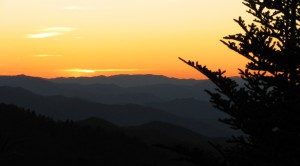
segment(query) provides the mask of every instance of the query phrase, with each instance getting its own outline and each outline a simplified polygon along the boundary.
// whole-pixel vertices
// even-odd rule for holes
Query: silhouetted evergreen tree
[[[243,29],[243,33],[227,36],[221,41],[231,49],[250,60],[245,69],[240,71],[241,78],[245,81],[245,85],[241,87],[233,80],[223,75],[226,72],[221,70],[215,71],[211,71],[207,67],[194,62],[179,58],[189,65],[195,68],[206,76],[217,85],[216,92],[207,91],[211,97],[211,101],[215,107],[224,112],[228,113],[231,117],[220,121],[232,126],[232,128],[242,130],[244,135],[232,139],[234,146],[230,148],[222,148],[221,152],[223,153],[227,164],[231,166],[238,165],[262,165],[267,166],[282,165],[286,166],[291,165],[300,165],[300,44],[300,0],[244,0],[243,4],[250,8],[247,12],[254,16],[253,24],[248,24],[240,17],[234,21]]]

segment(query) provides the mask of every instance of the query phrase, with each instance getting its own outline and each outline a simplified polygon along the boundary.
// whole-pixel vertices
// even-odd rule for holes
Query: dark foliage
[[[240,130],[245,134],[239,137],[235,137],[231,140],[235,145],[230,148],[224,148],[220,149],[225,158],[225,163],[231,166],[249,165],[278,166],[293,166],[300,165],[300,55],[300,0],[244,0],[244,4],[249,8],[248,12],[255,18],[252,24],[247,25],[241,17],[235,20],[244,32],[239,34],[226,36],[222,42],[230,48],[251,61],[246,66],[246,70],[240,70],[240,75],[246,82],[244,87],[241,87],[233,80],[224,76],[225,71],[212,71],[196,62],[189,61],[179,58],[184,62],[201,72],[217,85],[216,92],[207,91],[211,97],[211,101],[215,107],[231,116],[231,118],[220,120],[233,128]]]
[[[211,153],[212,152],[205,151],[201,149],[197,148],[189,148],[185,146],[179,145],[173,146],[157,145],[155,146],[170,150],[171,151],[176,152],[183,155],[183,156],[176,159],[178,161],[184,161],[198,165],[207,166],[221,166],[221,160],[216,155]]]
[[[90,127],[71,121],[58,122],[46,117],[38,115],[31,111],[20,108],[13,105],[0,104],[0,164],[11,165],[31,164],[48,165],[97,165],[114,166],[118,165],[127,166],[138,166],[147,165],[160,166],[175,165],[179,166],[184,164],[173,159],[172,155],[168,154],[157,148],[152,147],[134,138],[130,138],[121,132],[117,131],[107,131],[99,126]]]
[[[149,143],[144,142],[145,140],[133,134],[131,136],[126,128],[121,128],[103,120],[95,118],[90,118],[86,120],[75,122],[70,120],[64,121],[55,121],[52,119],[41,115],[37,115],[35,112],[18,107],[14,105],[0,104],[0,163],[6,165],[36,164],[43,165],[98,165],[113,166],[118,165],[127,166],[196,166],[192,163],[199,163],[202,165],[217,165],[218,161],[214,154],[206,149],[194,148],[193,153],[202,155],[190,156],[187,145],[190,143],[181,144],[173,139],[147,130],[141,129],[141,134],[156,137],[161,140],[160,135],[171,141],[159,145],[161,146],[154,146],[155,142]],[[176,144],[176,147],[168,148],[170,144]],[[184,128],[183,133],[188,133]],[[172,151],[166,150],[167,149],[172,149]]]
[[[95,129],[85,126],[78,125],[72,121],[60,122],[56,122],[49,118],[42,116],[38,116],[33,112],[27,111],[11,105],[0,104],[0,130],[2,137],[0,144],[1,144],[1,148],[0,161],[5,163],[16,164],[26,163],[47,164],[71,164],[80,165],[96,163],[100,164],[113,165],[117,164],[126,165],[130,164],[135,165],[139,162],[136,157],[147,151],[145,145],[138,141],[133,139],[130,139],[119,133],[109,133],[99,128]],[[119,160],[114,160],[115,156]],[[132,162],[136,160],[137,163]]]

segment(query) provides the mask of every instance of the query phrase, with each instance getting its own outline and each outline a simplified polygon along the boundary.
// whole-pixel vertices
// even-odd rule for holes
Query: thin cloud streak
[[[46,27],[38,29],[35,31],[41,31],[45,33],[41,33],[29,34],[28,33],[27,38],[34,39],[38,39],[52,37],[63,35],[67,32],[69,32],[75,30],[75,28],[71,27]]]
[[[46,33],[41,33],[33,34],[29,34],[28,33],[27,38],[36,39],[46,38],[50,37],[59,36],[63,34],[64,33],[54,32],[48,32]]]
[[[39,55],[34,55],[32,56],[39,57],[61,57],[63,55],[58,55],[44,54],[37,54]]]

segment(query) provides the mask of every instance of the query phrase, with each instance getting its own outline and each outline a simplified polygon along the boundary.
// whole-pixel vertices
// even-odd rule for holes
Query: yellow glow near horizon
[[[125,74],[156,74],[182,78],[204,78],[201,74],[178,60],[179,56],[186,59],[195,60],[214,69],[222,68],[228,71],[228,75],[238,75],[238,68],[244,68],[246,59],[230,50],[218,40],[227,35],[242,32],[240,28],[233,20],[239,16],[247,16],[245,8],[240,1],[232,0],[130,0],[28,0],[2,0],[0,4],[0,19],[1,23],[0,40],[0,75],[7,75],[24,74],[45,77],[64,77],[76,75],[81,76]],[[77,69],[78,71],[67,71]]]
[[[65,69],[67,70],[63,70],[61,71],[72,72],[87,73],[103,72],[131,72],[141,70],[139,69]]]

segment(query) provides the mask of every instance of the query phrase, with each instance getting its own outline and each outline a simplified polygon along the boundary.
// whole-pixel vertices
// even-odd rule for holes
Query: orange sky
[[[239,16],[247,16],[242,1],[230,0],[0,0],[0,20],[1,24],[0,39],[0,75],[7,75],[23,74],[42,77],[112,75],[121,74],[158,74],[172,77],[201,79],[206,77],[178,60],[179,56],[186,59],[197,60],[213,69],[221,68],[226,69],[229,75],[237,75],[239,68],[244,68],[246,59],[230,50],[219,41],[224,36],[241,32],[237,24],[232,21]]]

